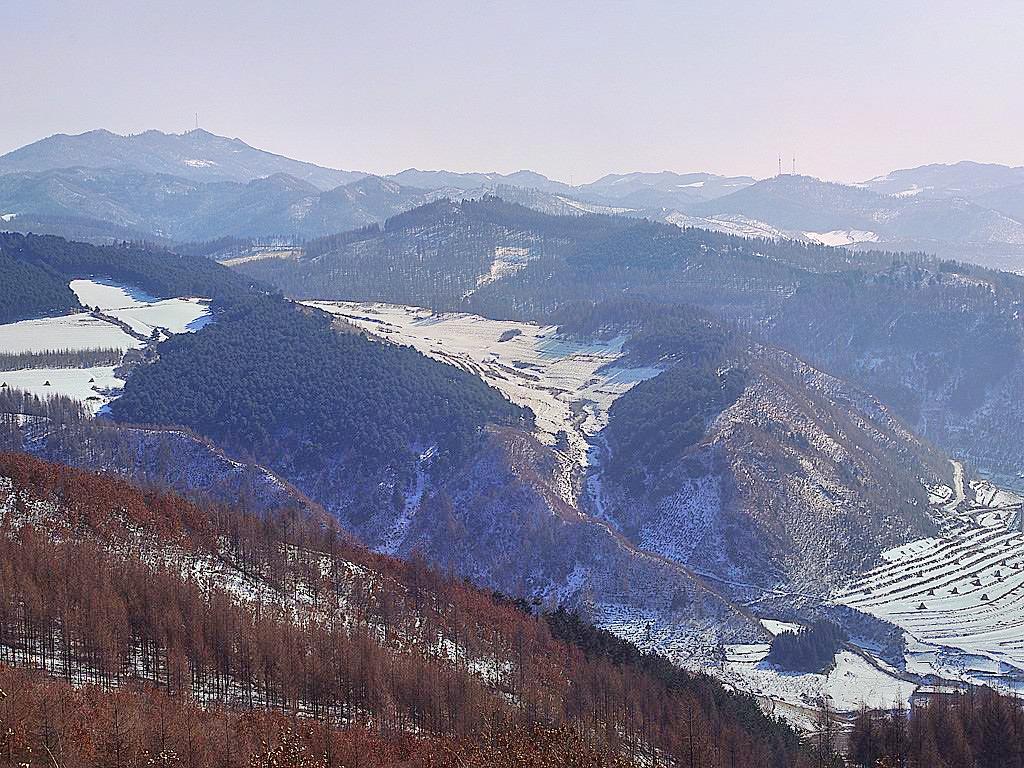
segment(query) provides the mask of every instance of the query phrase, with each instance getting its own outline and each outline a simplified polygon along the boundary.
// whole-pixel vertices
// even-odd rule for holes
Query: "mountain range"
[[[254,148],[239,139],[225,138],[198,128],[178,135],[152,130],[133,135],[123,136],[101,129],[75,135],[57,134],[0,156],[0,174],[72,168],[108,169],[131,169],[147,174],[163,174],[195,181],[224,181],[245,182],[276,174],[287,174],[325,190],[356,180],[367,174],[325,168],[314,164],[295,160]]]
[[[320,167],[253,148],[238,139],[228,139],[197,129],[180,135],[150,131],[127,137],[100,130],[74,136],[56,135],[0,156],[0,214],[9,230],[46,232],[108,242],[126,238],[170,242],[210,240],[226,236],[298,241],[373,223],[440,197],[461,198],[495,194],[548,213],[613,213],[717,230],[746,237],[786,238],[837,246],[924,252],[1016,271],[1024,265],[1024,169],[970,162],[905,169],[855,185],[832,184],[808,176],[782,175],[767,179],[673,172],[610,174],[594,182],[573,186],[527,170],[508,174],[409,169],[386,177]]]
[[[934,683],[965,685],[1024,674],[1024,655],[999,633],[1023,619],[1015,597],[1024,561],[1020,498],[1024,409],[1024,277],[969,263],[984,242],[994,250],[1015,246],[1022,225],[983,201],[1012,198],[1017,170],[969,165],[901,171],[855,186],[787,174],[761,181],[704,174],[621,174],[573,188],[528,171],[505,175],[408,170],[390,177],[317,169],[203,133],[122,137],[95,133],[43,142],[0,159],[0,206],[8,229],[47,226],[93,232],[90,243],[47,235],[0,232],[0,451],[0,502],[1,544],[77,571],[101,562],[104,579],[69,583],[22,566],[16,600],[1,605],[2,653],[75,685],[153,684],[156,694],[229,704],[217,717],[273,724],[277,713],[384,733],[419,737],[428,751],[509,740],[525,751],[529,729],[543,722],[550,755],[661,752],[644,766],[698,747],[678,716],[705,717],[706,706],[637,714],[628,687],[645,686],[652,701],[676,702],[680,674],[711,691],[736,763],[794,765],[791,733],[700,677],[707,672],[810,730],[820,696],[850,717],[863,706],[884,707]],[[1,677],[29,701],[27,678]],[[91,148],[63,167],[80,138]],[[457,762],[494,764],[494,751]],[[180,595],[166,607],[154,594]]]

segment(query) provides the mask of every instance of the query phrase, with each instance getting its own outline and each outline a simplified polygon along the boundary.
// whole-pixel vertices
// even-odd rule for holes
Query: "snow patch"
[[[871,242],[879,242],[879,235],[875,232],[864,230],[833,230],[821,233],[809,231],[802,233],[805,237],[814,242],[833,247],[847,246],[858,243]]]
[[[69,285],[83,305],[98,308],[105,314],[125,323],[136,333],[149,337],[155,330],[167,335],[196,331],[209,322],[211,315],[208,301],[204,299],[188,298],[157,299],[142,291],[115,282],[98,280],[73,280]]]

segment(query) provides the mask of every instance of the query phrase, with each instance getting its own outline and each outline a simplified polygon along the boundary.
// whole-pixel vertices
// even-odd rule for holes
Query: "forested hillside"
[[[178,255],[165,250],[135,245],[99,246],[69,241],[55,236],[23,235],[15,233],[0,233],[0,265],[4,270],[4,280],[0,282],[0,312],[4,313],[3,322],[78,309],[80,304],[67,285],[71,279],[88,277],[107,278],[140,288],[157,297],[200,296],[217,300],[233,300],[250,293],[251,281],[207,259]]]
[[[47,268],[20,260],[7,253],[5,248],[0,243],[0,271],[4,277],[0,285],[0,324],[30,318],[63,313],[80,308],[79,301],[64,279]]]
[[[599,443],[602,454],[589,484],[591,506],[644,548],[690,565],[703,574],[716,574],[742,593],[735,574],[744,573],[753,584],[796,583],[807,593],[823,592],[837,574],[854,572],[903,538],[929,534],[935,526],[926,514],[925,483],[944,481],[948,473],[944,457],[909,431],[893,414],[864,394],[812,368],[782,350],[765,346],[694,307],[621,300],[561,308],[563,333],[613,336],[628,332],[627,356],[644,364],[656,362],[666,370],[633,386],[613,403]]]
[[[142,491],[110,477],[78,472],[16,454],[1,454],[0,459],[0,631],[3,639],[0,672],[0,750],[17,764],[77,767],[108,763],[243,766],[275,764],[383,766],[612,766],[674,761],[709,764],[726,754],[735,768],[799,765],[800,749],[794,733],[763,715],[751,699],[727,692],[705,677],[671,672],[671,666],[594,631],[566,613],[534,618],[524,607],[432,573],[419,562],[403,563],[362,551],[334,527],[299,515],[253,516],[238,508],[200,507],[160,490]]]
[[[403,468],[413,457],[413,446],[439,446],[442,464],[466,456],[484,423],[524,423],[529,416],[471,374],[429,360],[414,350],[370,342],[356,334],[335,332],[330,316],[274,297],[254,297],[233,306],[202,332],[169,340],[161,346],[159,360],[138,369],[112,407],[113,416],[121,421],[185,426],[210,437],[237,452],[273,464],[286,460],[302,470],[319,469],[328,458],[373,471],[384,467]]]
[[[862,711],[856,718],[849,739],[849,764],[857,768],[875,768],[879,766],[917,766],[933,768],[1007,768],[1021,763],[1024,728],[1024,710],[1019,697],[999,694],[992,689],[982,688],[957,692],[940,690],[927,703],[914,709],[909,716],[904,711],[892,712]]]
[[[632,296],[650,305],[697,305],[858,385],[881,398],[920,431],[944,447],[992,469],[1010,470],[1024,461],[1024,451],[998,423],[1024,425],[1022,378],[1024,278],[918,254],[857,251],[785,241],[749,240],[706,231],[600,216],[550,217],[490,198],[476,202],[435,204],[395,217],[381,230],[311,242],[302,260],[252,262],[238,268],[302,298],[380,300],[475,312],[489,317],[559,322],[559,313],[576,305]]]

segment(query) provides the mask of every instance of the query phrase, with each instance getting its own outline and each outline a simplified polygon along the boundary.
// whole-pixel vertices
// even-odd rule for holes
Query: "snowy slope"
[[[52,368],[31,369],[14,371],[0,371],[0,385],[6,385],[11,388],[35,394],[41,397],[54,396],[65,396],[85,403],[96,411],[109,401],[112,393],[122,388],[125,382],[114,374],[114,366],[96,366],[98,367],[60,369]]]
[[[565,456],[570,472],[584,469],[595,461],[594,437],[607,423],[608,410],[614,400],[637,383],[660,373],[660,368],[617,366],[626,337],[587,343],[557,335],[555,326],[492,320],[469,314],[437,314],[422,308],[394,305],[345,302],[306,302],[342,318],[356,327],[400,344],[412,346],[428,356],[474,373],[518,404],[531,408],[536,417],[536,434],[543,444],[554,446]],[[572,478],[567,477],[563,498],[573,501]]]
[[[207,300],[192,298],[175,298],[160,300],[136,289],[110,281],[74,280],[69,285],[84,306],[100,309],[103,313],[127,324],[135,333],[147,336],[158,330],[165,334],[183,333],[200,329],[211,318]]]
[[[884,564],[866,573],[837,594],[836,601],[890,621],[907,631],[907,668],[920,674],[934,673],[949,678],[1017,687],[1024,681],[1024,534],[1021,530],[1021,510],[1024,499],[984,483],[974,483],[967,493],[969,500],[958,503],[959,494],[951,494],[948,501],[938,500],[937,508],[951,514],[941,535],[911,542],[884,554]]]

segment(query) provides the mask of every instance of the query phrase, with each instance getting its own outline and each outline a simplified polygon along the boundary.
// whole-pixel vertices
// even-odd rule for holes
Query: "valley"
[[[1011,2],[783,3],[451,3],[127,3],[41,1],[5,7],[0,168],[0,768],[1024,768],[1024,170],[1018,78],[1024,13]]]
[[[434,359],[462,369],[478,377],[516,403],[533,411],[537,438],[564,457],[563,475],[558,482],[563,498],[570,504],[578,503],[583,472],[594,466],[599,454],[598,435],[607,424],[609,408],[616,398],[639,382],[658,375],[663,368],[619,363],[626,337],[588,342],[559,334],[557,327],[491,320],[470,314],[437,314],[425,308],[380,304],[308,301],[308,305],[321,309],[372,335],[392,343],[409,346]]]
[[[683,664],[712,670],[716,677],[763,700],[768,708],[804,728],[813,728],[817,703],[824,697],[835,711],[849,715],[864,707],[888,708],[898,702],[905,706],[919,687],[941,679],[951,684],[984,683],[1013,691],[1017,649],[1004,647],[1022,618],[1015,620],[1016,571],[1007,542],[1024,548],[1024,537],[1008,529],[1021,524],[1021,499],[982,481],[966,488],[962,464],[953,462],[951,486],[934,486],[930,492],[931,511],[941,527],[936,537],[912,541],[881,553],[885,566],[869,570],[827,595],[799,593],[783,585],[768,589],[686,566],[700,558],[691,550],[664,543],[664,533],[645,535],[635,544],[623,537],[614,518],[608,519],[601,488],[603,437],[611,404],[638,382],[658,375],[665,367],[630,368],[620,362],[625,337],[589,344],[558,332],[558,327],[502,321],[458,313],[436,313],[424,308],[371,303],[306,301],[356,328],[389,343],[412,346],[429,356],[473,373],[537,415],[535,428],[542,441],[563,455],[565,475],[558,485],[566,502],[600,523],[640,556],[660,559],[701,578],[762,623],[769,633],[764,643],[724,645],[721,656],[690,657],[685,633],[677,638],[669,625],[650,624],[623,606],[620,613],[603,613],[599,623],[640,646],[664,651]],[[907,651],[885,652],[869,637],[855,638],[825,674],[784,672],[765,660],[772,635],[801,625],[775,619],[813,616],[815,602],[855,608],[907,631]],[[914,600],[937,589],[934,560],[999,552],[1008,582],[989,596],[992,610],[979,612],[979,589],[966,587],[956,603],[923,610]],[[688,489],[693,510],[713,517],[717,491]],[[951,610],[977,616],[953,622],[936,620]],[[907,584],[912,567],[923,569],[926,582]],[[804,608],[777,613],[781,604],[794,598]],[[974,579],[977,569],[967,569],[956,577],[965,584]],[[423,484],[418,482],[413,509],[423,501]],[[663,512],[657,524],[663,528],[668,520]],[[919,635],[918,627],[929,627],[928,636]],[[392,540],[385,551],[396,551]]]

